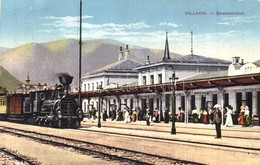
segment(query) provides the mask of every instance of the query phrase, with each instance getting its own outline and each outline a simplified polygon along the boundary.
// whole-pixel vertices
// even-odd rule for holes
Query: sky
[[[119,41],[129,45],[130,47],[135,45],[149,48],[164,49],[166,31],[168,35],[170,51],[179,54],[186,55],[191,53],[191,30],[193,33],[193,53],[199,55],[230,60],[235,56],[240,56],[246,62],[253,62],[259,59],[260,46],[260,0],[82,0],[83,4],[83,40],[100,39],[111,39]],[[41,43],[68,38],[79,39],[79,0],[0,0],[0,47],[14,48],[32,42]]]

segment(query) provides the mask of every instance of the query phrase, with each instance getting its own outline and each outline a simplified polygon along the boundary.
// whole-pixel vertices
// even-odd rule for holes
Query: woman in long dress
[[[248,125],[249,127],[251,123],[249,113],[250,115],[249,108],[248,106],[245,106],[245,115],[244,113],[245,117],[245,124],[246,128]]]
[[[239,118],[238,119],[239,124],[243,126],[243,128],[245,123],[244,120],[245,108],[246,107],[242,106],[240,108]]]
[[[194,107],[194,109],[192,111],[193,119],[193,123],[198,123],[198,113],[196,107]]]
[[[226,121],[225,125],[226,127],[233,126],[232,114],[233,112],[232,113],[232,109],[229,105],[229,107],[226,107],[227,112],[226,115]]]

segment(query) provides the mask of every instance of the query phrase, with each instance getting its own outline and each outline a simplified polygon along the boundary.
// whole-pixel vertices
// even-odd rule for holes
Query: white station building
[[[148,108],[151,109],[158,108],[162,115],[165,108],[172,110],[171,98],[174,88],[176,97],[176,109],[180,107],[184,108],[186,115],[186,122],[188,122],[188,114],[190,115],[193,108],[205,109],[216,104],[222,105],[222,110],[226,106],[230,105],[234,107],[238,116],[241,105],[248,105],[251,115],[260,113],[260,60],[252,63],[246,63],[238,57],[233,57],[232,62],[227,61],[215,58],[211,58],[193,54],[192,48],[191,54],[180,57],[170,58],[168,39],[166,34],[165,50],[161,61],[155,62],[150,62],[148,56],[145,64],[131,60],[131,53],[127,45],[125,51],[120,48],[118,61],[114,63],[87,74],[82,80],[82,87],[83,109],[86,113],[94,107],[97,109],[99,104],[99,98],[101,98],[101,109],[106,109],[110,116],[112,109],[121,110],[122,106],[126,105],[131,109],[139,109],[144,111]],[[175,82],[171,81],[175,79]]]

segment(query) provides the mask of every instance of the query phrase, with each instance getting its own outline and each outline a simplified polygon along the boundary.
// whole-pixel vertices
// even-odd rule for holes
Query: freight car
[[[9,120],[21,121],[25,123],[38,125],[42,125],[52,127],[56,127],[60,128],[64,127],[79,128],[80,124],[83,119],[83,113],[76,100],[70,95],[69,90],[73,77],[66,75],[60,75],[59,78],[61,84],[57,86],[54,90],[47,90],[49,89],[31,91],[27,94],[11,94],[4,96],[0,96],[1,103],[0,110],[1,116]]]

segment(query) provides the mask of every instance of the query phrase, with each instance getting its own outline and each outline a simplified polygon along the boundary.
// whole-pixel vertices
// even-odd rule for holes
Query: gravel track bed
[[[42,164],[38,162],[29,158],[26,156],[22,155],[17,152],[9,150],[5,148],[0,148],[0,164],[5,165],[37,165]]]
[[[80,153],[81,154],[91,155],[98,158],[103,159],[110,161],[114,161],[119,162],[124,165],[140,164],[144,165],[149,164],[161,165],[176,164],[197,164],[197,163],[182,161],[170,158],[147,154],[114,147],[102,145],[81,141],[56,136],[46,135],[39,133],[21,130],[10,128],[2,127],[1,132],[7,133],[22,137],[28,138],[36,141],[42,143],[55,146],[64,148],[64,149]]]

